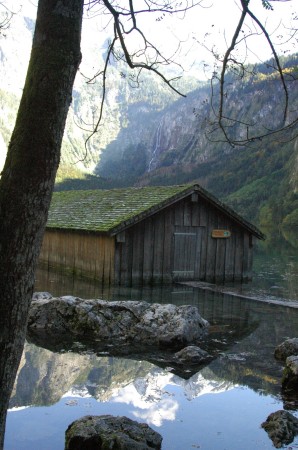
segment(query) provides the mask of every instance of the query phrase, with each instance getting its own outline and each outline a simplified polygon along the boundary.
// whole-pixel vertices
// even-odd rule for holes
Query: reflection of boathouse
[[[201,280],[214,282],[251,280],[253,242],[255,238],[264,239],[262,233],[255,227],[203,189],[199,185],[185,186],[152,187],[83,191],[71,191],[54,193],[41,254],[41,260],[51,266],[62,267],[81,275],[87,275],[104,282],[124,285],[154,283],[166,283],[182,280]]]

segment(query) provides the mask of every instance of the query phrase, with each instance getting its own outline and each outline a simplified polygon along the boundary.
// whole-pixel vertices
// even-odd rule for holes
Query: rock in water
[[[192,365],[190,364],[195,364],[204,363],[210,361],[213,357],[207,353],[207,352],[196,346],[190,345],[175,353],[175,359],[176,359],[178,363]]]
[[[65,440],[65,450],[98,450],[102,449],[125,450],[146,450],[161,449],[162,438],[160,434],[151,429],[147,424],[134,421],[126,417],[114,417],[110,415],[104,415],[102,416],[86,416],[73,422],[66,431]]]
[[[298,419],[290,413],[284,410],[280,410],[269,415],[267,419],[262,425],[265,430],[276,448],[280,448],[284,445],[290,444],[298,433]]]
[[[286,365],[283,372],[282,386],[284,390],[288,391],[292,391],[296,393],[297,395],[298,389],[298,356],[289,356],[286,360]]]
[[[296,356],[298,356],[298,338],[291,338],[293,339],[288,339],[276,347],[274,355],[276,359],[283,361],[285,361],[287,357],[295,355]]]
[[[150,304],[146,302],[132,301],[121,301],[85,300],[70,296],[58,298],[46,298],[36,295],[31,304],[28,323],[29,332],[37,333],[42,332],[52,336],[67,336],[71,335],[76,338],[94,339],[98,341],[110,341],[122,343],[138,343],[147,345],[171,348],[181,348],[186,345],[194,342],[199,338],[209,325],[207,321],[201,317],[197,308],[189,305],[177,306],[170,304]]]

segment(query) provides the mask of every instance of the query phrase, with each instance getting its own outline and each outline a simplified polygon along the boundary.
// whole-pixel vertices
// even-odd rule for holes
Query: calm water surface
[[[61,274],[39,270],[36,282],[36,291],[48,291],[55,295],[65,295],[70,294],[85,298],[129,299],[197,305],[201,313],[211,324],[208,336],[201,346],[216,356],[210,364],[196,373],[185,374],[182,378],[170,367],[162,368],[145,359],[117,358],[106,355],[99,355],[77,343],[69,350],[56,353],[31,343],[26,343],[12,397],[8,417],[5,450],[63,450],[65,430],[72,421],[87,414],[102,414],[125,415],[137,421],[146,422],[163,436],[163,450],[185,450],[198,448],[208,450],[264,450],[274,448],[261,424],[269,414],[280,409],[288,409],[298,418],[298,405],[289,398],[283,398],[280,388],[282,367],[273,357],[274,348],[286,338],[298,336],[298,308],[275,304],[274,300],[289,302],[294,306],[298,306],[298,264],[297,247],[285,242],[280,246],[268,243],[258,251],[255,260],[255,278],[251,285],[231,287],[253,296],[273,300],[273,304],[205,291],[181,285],[160,289],[103,289],[91,281],[73,279]],[[298,438],[286,448],[298,448]]]

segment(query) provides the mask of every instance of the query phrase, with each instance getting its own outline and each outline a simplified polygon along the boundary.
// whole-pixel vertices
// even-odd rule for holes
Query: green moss
[[[54,193],[49,213],[47,225],[47,229],[76,230],[81,230],[86,232],[117,233],[150,216],[156,213],[162,209],[188,196],[194,192],[198,192],[202,197],[239,222],[245,227],[249,228],[255,235],[262,239],[264,238],[263,234],[253,225],[240,216],[234,211],[200,186],[196,185],[154,186],[138,188],[136,187],[132,188],[104,190],[63,191]]]
[[[174,196],[182,192],[190,186],[185,185],[183,186],[157,187],[134,188],[106,190],[64,191],[54,193],[48,219],[47,227],[52,228],[107,232],[119,225],[130,220],[135,217],[142,214]]]

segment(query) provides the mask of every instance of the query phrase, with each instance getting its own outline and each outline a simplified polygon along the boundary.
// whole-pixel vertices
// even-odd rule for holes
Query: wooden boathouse
[[[55,192],[52,200],[45,234],[40,259],[50,267],[59,267],[80,275],[92,277],[104,283],[121,285],[171,283],[176,281],[197,280],[212,282],[245,281],[251,279],[254,238],[264,239],[264,235],[255,227],[200,186],[196,184],[192,185],[131,188],[107,190],[95,190]]]

